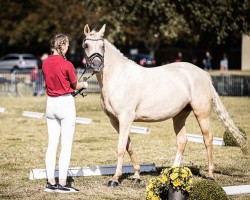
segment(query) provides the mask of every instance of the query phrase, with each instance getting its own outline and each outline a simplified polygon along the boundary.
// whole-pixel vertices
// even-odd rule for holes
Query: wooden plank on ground
[[[234,195],[245,194],[249,194],[250,192],[250,185],[239,185],[237,186],[230,186],[222,187],[222,188],[226,193],[228,195]]]
[[[106,175],[110,175],[115,174],[116,166],[94,166],[90,167],[79,167],[69,168],[68,172],[68,176],[87,176]],[[30,180],[39,179],[43,179],[47,178],[46,171],[45,169],[34,169],[30,171],[29,178]],[[149,164],[142,164],[140,165],[141,169],[141,172],[145,172],[156,171],[155,164],[153,163]],[[122,171],[124,172],[122,173],[133,173],[134,171],[133,165],[123,165]],[[55,171],[55,177],[58,177],[59,172],[57,168]]]
[[[0,113],[4,113],[5,112],[5,108],[1,107],[0,108]]]
[[[200,143],[204,143],[203,138],[203,136],[194,134],[187,134],[188,141]],[[225,144],[223,140],[223,138],[213,137],[213,145],[225,146]]]
[[[131,126],[130,132],[133,133],[144,134],[148,134],[149,132],[149,128],[145,127],[135,126]]]
[[[91,124],[92,123],[92,119],[88,118],[76,117],[76,123],[83,124]]]
[[[27,117],[36,118],[42,118],[46,115],[43,113],[35,112],[27,111],[23,111],[22,115]]]

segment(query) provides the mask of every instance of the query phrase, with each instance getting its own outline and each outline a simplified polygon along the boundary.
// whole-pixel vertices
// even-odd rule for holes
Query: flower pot
[[[173,185],[169,185],[168,196],[168,200],[187,200],[188,198],[187,194],[183,192],[180,190],[174,190],[172,186]]]

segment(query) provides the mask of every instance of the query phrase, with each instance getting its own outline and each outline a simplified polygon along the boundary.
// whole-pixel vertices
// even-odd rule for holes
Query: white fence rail
[[[41,70],[37,71],[37,79],[34,78],[34,75],[31,70],[18,70],[11,73],[9,72],[0,71],[0,94],[16,95],[29,94],[35,94],[40,95],[45,93],[44,80]],[[217,76],[212,76],[213,83],[215,88],[220,95],[225,96],[250,96],[250,76],[223,75]],[[100,88],[95,75],[88,80],[89,86],[87,90],[88,93],[96,93],[100,92]],[[77,75],[79,78],[84,70],[76,70]],[[88,77],[92,72],[87,70],[83,77]]]
[[[225,75],[221,74],[223,75],[212,76],[213,83],[216,90],[221,96],[250,96],[250,76],[231,75]]]

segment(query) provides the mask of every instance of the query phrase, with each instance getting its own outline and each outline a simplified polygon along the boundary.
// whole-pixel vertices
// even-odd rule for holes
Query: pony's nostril
[[[96,67],[100,67],[102,63],[100,59],[96,59],[93,61],[93,65]]]

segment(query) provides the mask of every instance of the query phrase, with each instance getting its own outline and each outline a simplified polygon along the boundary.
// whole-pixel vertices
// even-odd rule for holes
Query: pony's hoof
[[[132,182],[136,184],[140,184],[141,183],[141,179],[137,178],[133,178],[132,181]]]
[[[111,187],[115,187],[119,185],[119,183],[115,181],[111,180],[108,182],[108,186]]]

